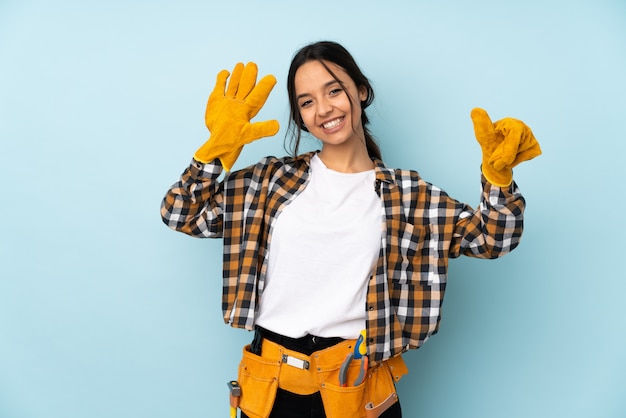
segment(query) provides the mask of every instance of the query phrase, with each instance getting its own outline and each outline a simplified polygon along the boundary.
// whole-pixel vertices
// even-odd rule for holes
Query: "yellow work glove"
[[[210,132],[210,139],[195,152],[194,159],[205,164],[219,157],[224,169],[229,171],[238,157],[244,145],[264,137],[275,135],[279,129],[278,121],[274,120],[251,123],[251,119],[260,111],[276,82],[275,77],[269,74],[256,83],[258,69],[255,63],[250,62],[245,67],[241,62],[235,65],[227,87],[226,83],[230,73],[224,69],[218,74],[215,87],[209,98],[205,114],[205,123]]]
[[[505,118],[493,123],[485,110],[478,108],[471,110],[471,116],[474,126],[475,136],[482,149],[482,173],[491,184],[501,187],[508,187],[512,182],[512,169],[521,162],[529,160],[541,154],[541,149],[530,128],[521,121],[513,118]]]

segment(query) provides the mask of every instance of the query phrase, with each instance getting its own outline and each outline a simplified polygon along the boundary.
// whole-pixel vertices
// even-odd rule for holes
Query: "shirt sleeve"
[[[180,178],[167,192],[161,204],[161,216],[164,223],[172,229],[195,237],[206,238],[221,238],[223,233],[223,197],[222,184],[217,180],[223,170],[218,159],[206,165],[194,159],[182,174]]]
[[[482,176],[482,191],[480,204],[477,210],[464,206],[459,215],[454,230],[450,251],[450,257],[456,257],[463,255],[481,258],[497,258],[513,250],[520,242],[523,230],[523,215],[525,207],[525,201],[514,181],[510,186],[501,188],[490,183]]]

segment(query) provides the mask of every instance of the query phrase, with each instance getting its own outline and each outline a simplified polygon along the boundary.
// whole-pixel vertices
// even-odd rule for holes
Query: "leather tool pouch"
[[[319,351],[310,356],[299,355],[311,366],[306,370],[295,368],[281,360],[284,354],[293,355],[297,354],[265,340],[261,357],[250,352],[250,345],[244,347],[242,360],[239,367],[238,380],[241,387],[240,408],[251,418],[267,418],[271,411],[279,384],[282,389],[295,393],[306,394],[320,391],[327,418],[376,418],[397,400],[395,383],[408,371],[400,355],[369,369],[364,382],[356,386],[352,385],[359,374],[360,361],[353,361],[348,370],[346,387],[339,386],[339,371],[347,353],[353,349],[351,342],[347,341],[325,350]]]
[[[321,384],[320,390],[327,418],[376,418],[397,401],[397,396],[395,384],[408,371],[401,357],[398,356],[368,370],[367,377],[362,384],[355,386],[350,385],[358,374],[358,362],[353,362],[348,373],[348,387],[342,387],[336,384],[337,380],[333,378],[327,379]]]
[[[238,381],[242,389],[239,407],[243,411],[251,418],[267,418],[271,411],[275,398],[278,386],[278,379],[280,371],[280,363],[270,359],[266,359],[250,352],[250,345],[246,345],[243,350],[243,357],[240,363],[238,373]]]

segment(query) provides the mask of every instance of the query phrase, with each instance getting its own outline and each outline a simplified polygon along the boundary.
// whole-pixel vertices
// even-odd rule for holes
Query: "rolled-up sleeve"
[[[163,222],[171,229],[196,237],[205,238],[221,238],[223,233],[223,199],[222,184],[217,180],[223,169],[217,160],[208,164],[204,164],[192,159],[191,164],[185,169],[179,180],[170,187],[162,201],[160,211]]]
[[[503,188],[492,185],[483,176],[482,181],[483,190],[478,210],[474,210],[468,207],[464,208],[460,213],[455,227],[454,238],[451,246],[450,257],[456,257],[462,255],[481,258],[497,258],[513,250],[520,242],[523,230],[523,217],[525,206],[525,201],[515,183]]]

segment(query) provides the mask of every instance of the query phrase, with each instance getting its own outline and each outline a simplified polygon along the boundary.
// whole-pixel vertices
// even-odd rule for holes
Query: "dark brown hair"
[[[290,66],[287,81],[287,88],[290,106],[290,121],[288,130],[291,134],[290,147],[285,146],[293,156],[297,156],[301,138],[302,131],[308,131],[302,120],[296,98],[295,85],[295,75],[300,66],[310,61],[319,61],[337,82],[342,83],[326,64],[326,62],[334,63],[343,69],[352,79],[358,89],[366,88],[367,94],[366,99],[361,102],[361,122],[364,130],[366,147],[370,158],[382,159],[380,149],[367,127],[370,122],[364,110],[374,101],[374,91],[369,81],[359,68],[351,54],[340,44],[329,41],[321,41],[303,47],[295,54]],[[352,107],[352,98],[348,95]]]

